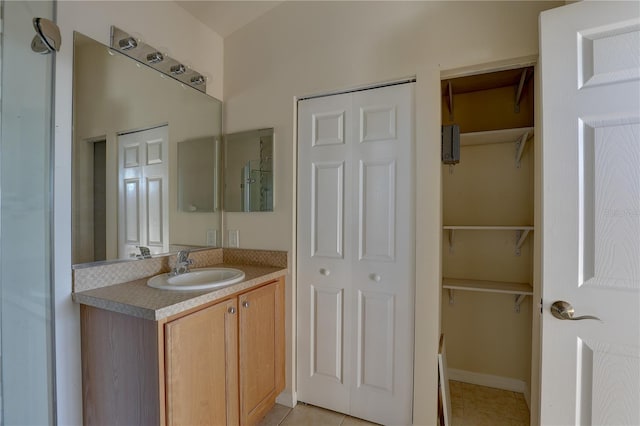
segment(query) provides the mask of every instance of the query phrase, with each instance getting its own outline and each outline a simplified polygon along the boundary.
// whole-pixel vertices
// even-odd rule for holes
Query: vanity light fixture
[[[137,40],[133,37],[125,37],[127,38],[120,39],[118,43],[120,50],[124,51],[136,48],[138,44]]]
[[[156,51],[157,52],[153,52],[146,55],[146,59],[148,63],[152,64],[156,64],[163,61],[164,60],[164,56],[160,52]]]
[[[142,42],[136,33],[129,33],[114,26],[111,26],[111,31],[110,46],[113,51],[130,57],[138,62],[137,65],[143,64],[150,67],[163,74],[199,91],[206,93],[206,86],[207,78],[202,74],[183,64],[183,63],[172,58],[166,53],[166,48],[159,49]]]
[[[171,66],[170,71],[173,75],[180,75],[186,72],[186,67],[182,64],[179,64]]]

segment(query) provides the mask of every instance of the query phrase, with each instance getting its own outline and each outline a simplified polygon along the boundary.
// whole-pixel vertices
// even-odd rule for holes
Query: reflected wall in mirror
[[[178,207],[181,212],[215,212],[217,207],[215,198],[217,178],[216,167],[211,167],[211,158],[218,158],[217,151],[217,141],[214,137],[188,140],[178,143]]]
[[[228,134],[224,136],[224,210],[232,212],[250,212],[273,211],[273,140],[274,132],[272,128]]]
[[[221,212],[219,208],[219,159],[221,132],[221,102],[129,58],[79,33],[74,33],[74,125],[72,175],[72,264],[107,260],[135,258],[141,245],[149,247],[152,254],[166,253],[187,246],[218,245],[217,237],[221,226]],[[202,192],[209,192],[207,207],[199,195],[195,210],[180,209],[178,199],[184,196],[179,189],[178,143],[208,145],[207,151],[197,163],[183,164],[182,170],[190,170],[184,177],[202,179]]]

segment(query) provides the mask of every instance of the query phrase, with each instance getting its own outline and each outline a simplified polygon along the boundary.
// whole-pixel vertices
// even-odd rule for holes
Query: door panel
[[[312,164],[313,175],[312,180],[311,208],[312,216],[311,243],[313,257],[324,257],[343,258],[343,199],[344,177],[344,162],[319,162]]]
[[[147,226],[148,244],[151,246],[163,246],[165,243],[165,238],[163,226],[163,203],[164,195],[163,190],[164,186],[163,177],[157,178],[148,178],[147,181]]]
[[[312,114],[312,146],[316,147],[325,145],[339,145],[345,143],[345,134],[344,130],[345,110],[340,110],[322,113]]]
[[[352,173],[351,156],[349,147],[352,143],[351,111],[350,95],[339,95],[299,102],[298,147],[298,257],[297,263],[298,307],[297,321],[298,327],[298,399],[341,412],[347,412],[349,408],[349,383],[345,381],[344,374],[350,370],[348,363],[351,349],[348,343],[353,340],[350,319],[345,313],[345,308],[351,300],[348,291],[351,276],[349,259],[352,255],[350,240],[344,233],[352,227],[350,195],[345,193],[351,185]]]
[[[382,106],[369,106],[360,108],[360,142],[369,142],[391,140],[396,140],[396,109],[394,105],[384,105]]]
[[[396,197],[395,190],[395,160],[383,160],[381,161],[360,161],[359,191],[359,259],[374,261],[395,261],[395,212],[396,208],[395,201]]]
[[[125,189],[124,206],[124,215],[125,219],[124,224],[124,232],[126,244],[133,245],[139,245],[141,240],[140,228],[140,200],[139,179],[126,179],[124,185]]]
[[[311,369],[310,376],[320,375],[343,384],[342,354],[343,350],[343,341],[342,337],[343,325],[343,293],[342,289],[318,288],[311,286],[311,327],[309,331],[311,337],[310,360]]]
[[[583,222],[584,236],[580,244],[582,253],[583,275],[580,285],[587,285],[634,289],[640,291],[640,222],[634,214],[640,204],[640,124],[602,126],[594,128],[585,123],[587,130],[582,132],[581,147],[584,152],[584,166],[581,167],[585,184],[580,194],[583,201]],[[586,203],[593,203],[593,214]]]
[[[543,97],[543,287],[541,424],[601,424],[640,425],[640,309],[640,96],[640,5],[636,2],[581,2],[545,12],[541,16],[542,85]],[[595,315],[603,321],[561,321],[550,314],[550,305],[559,299],[572,303],[577,315]]]
[[[377,422],[391,424],[411,424],[413,365],[413,307],[414,265],[412,195],[413,84],[400,85],[300,101],[298,113],[298,328],[298,399],[303,401]]]
[[[414,317],[414,232],[413,201],[414,187],[412,154],[413,150],[413,108],[414,102],[413,83],[353,93],[353,110],[358,112],[356,121],[352,123],[353,133],[362,136],[353,146],[353,160],[358,166],[353,172],[353,199],[357,201],[358,225],[352,227],[350,236],[357,258],[352,259],[351,298],[348,308],[357,318],[358,341],[360,353],[353,351],[351,363],[355,366],[351,372],[351,414],[374,422],[386,424],[412,424]],[[359,315],[361,309],[368,305],[373,314]],[[383,341],[392,342],[388,347],[381,347]]]
[[[393,393],[393,385],[394,367],[393,362],[394,340],[394,328],[395,308],[393,295],[381,293],[365,292],[359,291],[358,296],[358,310],[357,367],[357,387],[370,387],[378,391]]]

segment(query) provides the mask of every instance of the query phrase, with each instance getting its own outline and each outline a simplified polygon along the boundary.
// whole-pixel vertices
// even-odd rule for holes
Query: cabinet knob
[[[243,307],[245,308],[249,308],[250,304],[249,305],[249,301],[244,301],[242,304]]]
[[[322,268],[319,270],[320,274],[321,274],[325,276],[329,276],[331,272],[329,269]]]
[[[381,281],[381,276],[377,274],[373,273],[372,272],[369,276],[369,277],[372,281],[379,282]]]
[[[229,307],[228,309],[228,313],[231,314],[235,314],[236,312],[236,311],[235,307]]]

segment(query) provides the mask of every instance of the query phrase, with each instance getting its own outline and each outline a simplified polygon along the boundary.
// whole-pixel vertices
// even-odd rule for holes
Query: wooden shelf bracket
[[[449,239],[448,237],[449,245],[449,252],[452,253],[454,252],[454,237],[455,239],[454,229],[449,229]]]
[[[524,230],[520,230],[516,231],[516,242],[515,253],[516,257],[521,255],[521,248],[525,241],[530,231],[529,229],[522,229]]]
[[[520,306],[524,300],[527,296],[527,294],[517,294],[519,295],[515,295],[514,307],[514,311],[517,313],[520,313]]]
[[[527,74],[528,70],[526,67],[522,72],[516,91],[514,109],[515,114],[520,112],[520,103],[525,83],[527,79]]]
[[[449,111],[449,120],[453,120],[454,119],[453,106],[453,90],[451,81],[448,81],[447,89],[448,99],[448,103],[447,103]]]
[[[516,149],[515,162],[516,168],[520,168],[521,164],[521,159],[527,142],[529,138],[529,132],[527,131],[522,135],[516,143]]]

